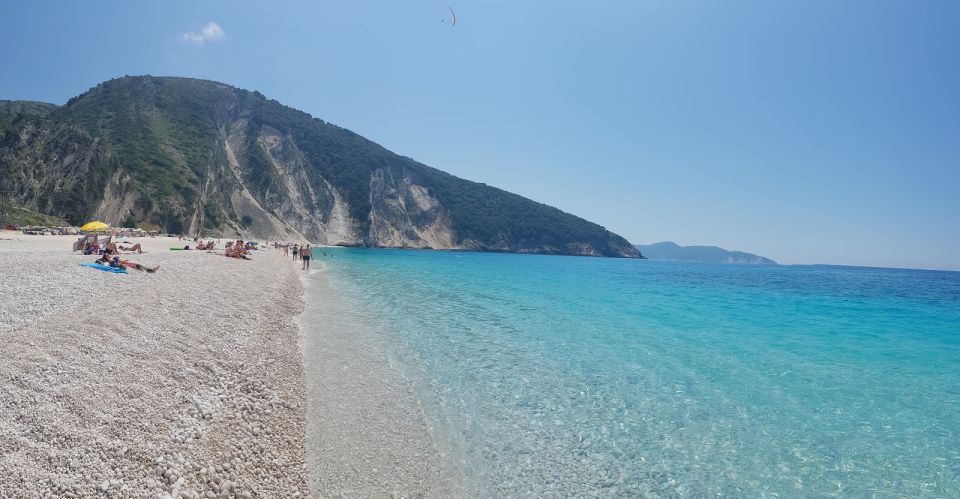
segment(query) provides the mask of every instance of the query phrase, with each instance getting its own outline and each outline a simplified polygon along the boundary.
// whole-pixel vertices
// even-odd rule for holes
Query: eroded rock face
[[[237,237],[276,240],[303,240],[336,245],[477,250],[636,257],[640,253],[626,241],[596,224],[496,188],[458,178],[393,153],[356,134],[251,92],[214,82],[181,78],[127,77],[103,83],[62,105],[0,102],[0,172],[10,185],[12,202],[78,223],[94,218],[113,224],[142,221],[160,226],[164,231],[206,237]]]
[[[111,178],[116,176],[115,160],[100,139],[91,135],[79,127],[39,117],[18,117],[0,138],[0,176],[10,201],[36,211],[61,216],[73,222],[80,221],[77,211],[93,211],[103,197]]]
[[[460,248],[455,243],[454,233],[450,225],[449,217],[436,199],[430,196],[427,188],[413,183],[412,179],[401,171],[398,176],[392,169],[377,169],[371,176],[371,194],[372,204],[370,228],[367,241],[369,245],[388,247],[449,249]]]
[[[272,186],[262,193],[264,203],[279,217],[281,222],[303,238],[323,244],[344,245],[362,245],[362,237],[359,224],[349,216],[350,210],[343,197],[326,178],[315,172],[311,175],[312,166],[291,137],[281,135],[280,131],[265,125],[257,134],[256,144],[269,161]]]
[[[350,207],[335,187],[311,165],[292,139],[269,125],[253,131],[248,119],[239,118],[220,126],[223,156],[209,165],[185,230],[188,233],[268,239],[293,239],[335,245],[449,249],[462,248],[456,244],[449,217],[438,200],[431,196],[428,188],[415,183],[407,171],[391,167],[376,169],[370,176],[371,207],[367,224],[352,217]],[[96,212],[98,218],[117,219],[136,208],[136,197],[126,187],[130,178],[119,170],[107,184],[105,194]],[[231,221],[226,228],[204,230],[206,213],[219,212],[223,218]],[[261,153],[266,164],[257,166],[249,157]],[[254,171],[259,166],[268,168],[266,172]]]
[[[124,171],[117,170],[110,178],[106,185],[103,196],[94,213],[94,218],[101,219],[120,220],[122,216],[136,209],[136,205],[139,197],[137,193],[132,187],[130,178]]]

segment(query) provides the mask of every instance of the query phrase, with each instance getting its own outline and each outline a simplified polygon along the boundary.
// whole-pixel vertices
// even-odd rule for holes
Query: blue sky
[[[595,221],[639,244],[671,239],[681,244],[712,244],[761,254],[785,263],[822,263],[960,269],[960,1],[823,1],[500,1],[331,0],[290,2],[176,1],[140,5],[136,2],[9,2],[3,8],[1,98],[62,102],[101,81],[123,75],[176,75],[213,79],[249,89],[355,131],[395,151],[464,178],[495,185]],[[457,11],[458,23],[452,28],[447,5]]]

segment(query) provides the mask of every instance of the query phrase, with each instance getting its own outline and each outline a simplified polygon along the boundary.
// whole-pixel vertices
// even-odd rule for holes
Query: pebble
[[[17,289],[0,300],[0,337],[14,333],[19,350],[15,357],[0,343],[0,358],[15,360],[0,363],[0,380],[7,380],[0,402],[0,435],[8,434],[8,421],[23,425],[22,458],[0,461],[0,491],[16,490],[23,497],[89,497],[106,493],[127,497],[173,497],[174,490],[183,497],[215,497],[217,492],[207,480],[215,473],[213,463],[223,463],[233,476],[225,491],[236,491],[239,477],[249,497],[290,497],[290,489],[306,493],[306,474],[300,465],[277,471],[267,464],[274,458],[255,450],[264,443],[279,451],[285,461],[304,462],[303,438],[287,439],[283,436],[300,435],[306,422],[287,411],[265,412],[265,401],[288,399],[303,407],[304,382],[277,376],[303,375],[294,318],[301,306],[300,297],[287,291],[299,285],[299,275],[265,251],[236,272],[236,262],[199,253],[186,255],[169,253],[170,239],[141,239],[147,251],[142,258],[161,264],[164,270],[150,276],[133,274],[123,282],[110,275],[96,275],[76,265],[79,257],[63,250],[70,237],[23,236],[30,238],[17,245],[0,245],[0,269],[4,289]],[[108,319],[88,304],[110,299],[116,306]],[[224,290],[257,289],[263,292],[246,298]],[[258,360],[260,356],[278,360],[267,374]],[[22,263],[38,258],[46,262],[42,270]],[[72,317],[67,328],[61,317]]]

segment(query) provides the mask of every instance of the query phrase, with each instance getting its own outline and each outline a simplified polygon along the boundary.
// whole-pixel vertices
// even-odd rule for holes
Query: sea
[[[391,354],[413,381],[435,442],[480,497],[960,497],[960,272],[825,266],[744,266],[583,257],[377,249],[315,249],[314,265],[350,306],[378,319]]]

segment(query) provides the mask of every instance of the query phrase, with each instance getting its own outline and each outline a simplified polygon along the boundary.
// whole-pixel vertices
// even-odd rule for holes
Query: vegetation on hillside
[[[65,218],[71,223],[78,224],[92,211],[102,198],[107,180],[117,167],[116,159],[108,154],[101,141],[76,125],[54,118],[50,112],[37,115],[22,113],[0,113],[0,187],[13,202],[35,211]]]
[[[0,213],[0,216],[5,215],[4,224],[12,224],[20,226],[36,226],[61,227],[69,225],[66,220],[61,218],[36,212],[24,208],[7,205],[5,208],[5,213]]]
[[[260,138],[265,131],[282,138],[284,144],[274,153],[284,155],[284,163],[303,170],[312,192],[323,192],[327,182],[336,189],[362,233],[370,226],[372,174],[389,170],[394,178],[412,178],[443,205],[459,244],[480,249],[519,251],[579,252],[577,245],[586,245],[603,254],[637,256],[634,248],[622,238],[599,226],[554,208],[486,185],[464,180],[393,153],[359,135],[254,93],[212,81],[149,76],[120,78],[104,82],[60,106],[38,103],[0,102],[0,173],[18,185],[17,198],[42,211],[65,215],[71,222],[90,215],[110,176],[118,175],[120,193],[137,200],[131,211],[120,217],[158,225],[168,232],[182,232],[189,223],[213,230],[226,225],[236,228],[250,227],[254,222],[233,211],[229,197],[240,181],[267,211],[284,207],[287,178],[275,167]],[[243,167],[243,179],[234,179],[223,147],[234,126],[244,127],[243,144],[230,147]],[[307,208],[316,211],[329,208],[329,199],[305,200]],[[27,147],[21,142],[24,135],[31,137]]]
[[[57,109],[58,105],[35,101],[18,101],[0,100],[0,122],[6,117],[9,121],[17,116],[23,114],[35,116],[46,116]]]

